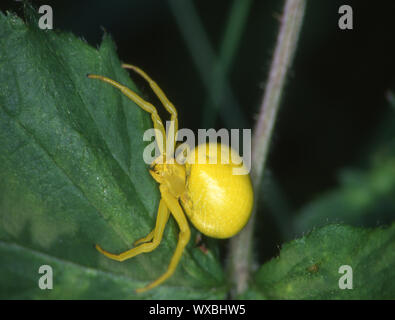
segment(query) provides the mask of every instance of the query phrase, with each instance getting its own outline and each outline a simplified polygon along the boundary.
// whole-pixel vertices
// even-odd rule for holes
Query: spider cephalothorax
[[[154,179],[170,192],[172,195],[178,199],[185,191],[186,179],[186,175],[185,166],[184,166],[173,161],[175,163],[170,163],[156,164],[150,169],[150,173]]]

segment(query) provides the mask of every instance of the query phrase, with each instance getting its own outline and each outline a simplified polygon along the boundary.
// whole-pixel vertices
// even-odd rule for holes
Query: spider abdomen
[[[241,160],[240,156],[232,149],[224,145],[218,144],[204,144],[196,147],[191,154],[190,159],[196,159],[195,163],[189,164],[187,159],[186,170],[187,176],[185,194],[179,198],[188,217],[195,227],[205,235],[216,238],[228,238],[233,236],[239,232],[246,224],[250,216],[253,203],[253,191],[249,175],[247,174],[236,174],[234,169],[241,168],[242,164],[238,164]],[[198,154],[205,151],[208,153],[207,162],[217,162],[215,163],[199,163],[198,158]],[[208,151],[210,145],[214,146],[217,151],[216,155]],[[226,155],[229,159],[229,163],[220,163]]]

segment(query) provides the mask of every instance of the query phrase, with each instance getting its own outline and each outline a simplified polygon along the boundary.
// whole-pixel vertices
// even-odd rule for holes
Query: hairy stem
[[[251,176],[253,183],[255,193],[256,195],[261,183],[269,148],[271,137],[279,107],[286,76],[294,55],[303,19],[306,2],[306,0],[286,0],[285,2],[275,49],[270,69],[269,77],[267,82],[258,117],[254,130],[252,145],[252,167]],[[244,229],[235,237],[230,241],[230,276],[233,286],[234,286],[230,296],[234,297],[243,292],[247,287],[251,270],[252,260],[252,238],[257,207],[255,202],[254,208],[250,220]]]

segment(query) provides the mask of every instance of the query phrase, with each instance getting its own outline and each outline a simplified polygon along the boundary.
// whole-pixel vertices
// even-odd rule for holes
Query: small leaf
[[[342,225],[330,225],[320,228],[301,238],[285,244],[282,248],[279,256],[264,264],[255,275],[255,282],[247,297],[259,296],[269,299],[395,299],[395,223],[390,227],[386,228],[366,229]],[[339,289],[339,279],[344,275],[338,271],[343,264],[352,267],[352,289]]]
[[[174,222],[170,221],[161,244],[154,252],[141,255],[121,263],[108,259],[96,251],[93,245],[97,243],[107,250],[118,253],[132,247],[134,241],[146,235],[154,227],[159,198],[158,187],[149,174],[142,157],[146,143],[142,139],[144,131],[152,126],[149,115],[111,86],[100,81],[86,78],[87,73],[101,74],[117,80],[134,90],[136,89],[117,57],[112,40],[106,34],[98,51],[71,34],[39,29],[32,8],[28,7],[26,14],[30,22],[26,24],[14,15],[0,15],[0,233],[0,298],[111,298],[115,299],[148,297],[174,299],[181,298],[185,299],[222,298],[225,294],[224,276],[218,261],[211,251],[204,255],[191,241],[174,276],[157,289],[138,295],[133,290],[154,280],[165,272],[176,245],[178,228]],[[38,286],[39,266],[46,264],[53,267],[53,290],[40,290]]]

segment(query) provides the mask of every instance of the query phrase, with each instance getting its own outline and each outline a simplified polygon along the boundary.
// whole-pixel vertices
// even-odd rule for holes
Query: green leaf
[[[173,277],[159,287],[144,294],[136,294],[134,290],[154,280],[165,272],[177,242],[178,228],[172,218],[165,231],[164,239],[156,250],[121,263],[108,259],[96,251],[94,244],[98,243],[106,250],[120,252],[131,248],[134,241],[146,235],[154,227],[159,198],[158,187],[149,174],[142,157],[143,151],[147,144],[142,138],[144,131],[152,126],[149,116],[110,85],[86,77],[87,72],[106,75],[136,90],[126,71],[121,68],[112,40],[107,35],[97,50],[71,34],[39,29],[33,8],[27,7],[27,24],[13,14],[4,15],[0,13],[0,261],[0,298],[78,298],[97,299],[149,298],[186,299],[223,298],[227,289],[223,273],[213,248],[205,254],[191,241]],[[53,267],[53,290],[42,290],[38,288],[39,267],[46,264]]]
[[[243,298],[249,297],[273,299],[395,299],[395,223],[390,227],[386,228],[366,229],[342,225],[330,225],[320,228],[301,238],[285,244],[280,251],[280,255],[262,266],[255,276],[255,281],[251,291],[247,292]],[[349,265],[352,269],[352,289],[339,289],[339,280],[344,274],[339,273],[339,268],[343,265]]]

